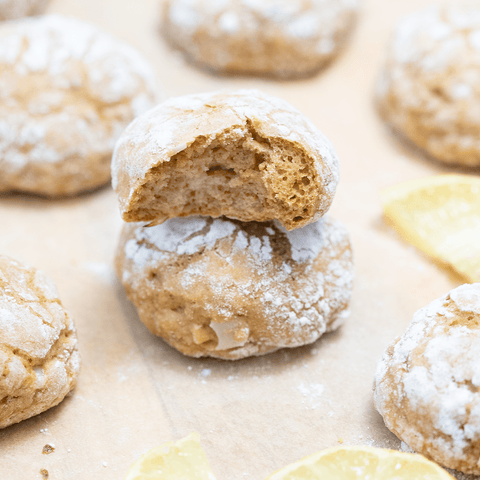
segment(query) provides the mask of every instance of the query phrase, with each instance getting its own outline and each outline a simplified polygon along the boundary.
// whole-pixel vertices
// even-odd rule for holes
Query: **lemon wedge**
[[[199,443],[200,437],[198,433],[191,433],[189,436],[176,442],[169,442],[148,451],[137,460],[130,468],[124,480],[216,480],[210,469],[208,461],[204,452]]]
[[[361,446],[355,447],[341,447],[326,449],[281,469],[269,476],[266,480],[455,480],[445,470],[421,455],[406,453],[385,449]]]
[[[440,263],[448,264],[472,283],[480,281],[480,176],[452,174],[425,178],[404,183],[384,190],[381,195],[385,217],[407,241]]]

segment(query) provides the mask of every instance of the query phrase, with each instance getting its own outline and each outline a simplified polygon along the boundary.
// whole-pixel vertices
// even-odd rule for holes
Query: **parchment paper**
[[[43,269],[57,284],[63,303],[75,319],[83,364],[77,387],[60,405],[43,414],[0,431],[0,479],[17,480],[41,478],[40,469],[48,469],[50,480],[121,480],[131,464],[141,453],[166,441],[177,440],[192,431],[199,432],[217,480],[261,480],[276,469],[321,449],[342,444],[363,444],[400,449],[400,441],[388,431],[372,403],[372,381],[376,363],[387,345],[405,330],[416,310],[464,282],[461,278],[437,266],[406,243],[383,222],[378,190],[407,180],[450,171],[426,159],[397,140],[384,126],[374,110],[372,95],[387,44],[400,17],[435,2],[424,0],[364,0],[358,24],[342,55],[315,78],[303,81],[279,82],[215,76],[184,63],[178,54],[167,47],[159,34],[160,0],[54,0],[47,11],[69,14],[91,22],[136,46],[152,63],[167,95],[172,96],[227,88],[254,87],[284,98],[310,117],[335,145],[341,161],[341,182],[330,213],[348,226],[353,242],[357,269],[350,319],[338,332],[326,335],[313,345],[235,362],[186,358],[149,333],[128,301],[112,270],[113,256],[121,224],[115,197],[110,187],[72,199],[52,201],[19,195],[0,197],[0,252]],[[55,444],[55,451],[48,456],[41,453],[45,443]]]

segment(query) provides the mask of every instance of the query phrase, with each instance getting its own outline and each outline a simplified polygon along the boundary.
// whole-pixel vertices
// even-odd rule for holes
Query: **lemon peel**
[[[135,462],[131,466],[124,480],[215,480],[204,451],[200,445],[200,435],[194,432],[177,442],[168,442],[158,447],[149,450]]]
[[[472,283],[480,281],[480,177],[472,175],[448,174],[414,180],[385,189],[381,193],[384,214],[388,222],[410,243],[424,252],[436,261],[450,266]]]
[[[455,480],[452,476],[439,466],[421,455],[401,452],[393,450],[362,446],[354,447],[339,447],[327,449],[316,453],[281,469],[269,476],[266,480]]]

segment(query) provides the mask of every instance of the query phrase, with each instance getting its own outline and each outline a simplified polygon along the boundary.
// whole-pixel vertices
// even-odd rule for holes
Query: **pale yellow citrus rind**
[[[269,476],[265,480],[454,480],[452,476],[442,468],[433,462],[420,455],[400,452],[393,450],[362,446],[340,447],[327,449],[319,452],[281,469]]]
[[[215,480],[204,451],[199,444],[200,437],[198,433],[191,433],[190,435],[175,443],[169,442],[148,451],[132,464],[124,480]]]
[[[449,265],[471,282],[480,282],[480,176],[451,174],[425,178],[408,182],[383,190],[381,195],[385,219],[410,243],[418,248],[438,262]]]

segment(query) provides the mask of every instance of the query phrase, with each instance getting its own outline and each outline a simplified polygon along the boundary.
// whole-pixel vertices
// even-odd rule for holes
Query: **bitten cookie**
[[[387,349],[377,367],[374,385],[374,395],[375,405],[389,429],[416,451],[429,457],[444,466],[472,474],[480,475],[480,283],[464,285],[453,290],[443,297],[416,312],[406,332]]]
[[[0,20],[6,20],[17,19],[25,16],[36,15],[43,13],[49,1],[50,0],[0,0]]]
[[[58,404],[75,385],[79,369],[79,359],[76,334],[73,322],[61,304],[56,288],[52,281],[40,271],[4,256],[0,256],[0,429],[40,413]]]
[[[137,51],[91,25],[72,18],[58,15],[48,15],[0,24],[0,191],[23,191],[49,196],[70,195],[97,187],[109,182],[111,156],[115,142],[123,130],[135,116],[152,107],[156,103],[157,89],[154,75],[150,67]]]
[[[294,347],[315,342],[323,333],[337,329],[348,316],[352,282],[352,253],[348,233],[339,222],[326,218],[290,233],[274,222],[257,223],[205,217],[190,217],[183,219],[172,219],[153,228],[131,223],[124,226],[116,256],[117,273],[125,288],[128,297],[137,307],[140,318],[151,331],[185,354],[197,357],[208,356],[234,360],[253,355],[260,355],[285,347]]]
[[[168,0],[165,5],[164,18],[164,29],[166,37],[172,44],[186,53],[191,60],[218,72],[263,75],[284,78],[304,77],[315,73],[337,55],[351,29],[357,9],[357,0],[214,0]]]
[[[461,10],[453,6],[432,8],[407,17],[399,25],[378,85],[377,101],[380,113],[393,128],[433,157],[448,164],[457,164],[472,167],[480,166],[480,10]]]
[[[328,209],[333,199],[339,176],[338,159],[331,143],[309,120],[286,102],[254,90],[242,90],[234,92],[220,92],[172,98],[136,119],[125,131],[117,143],[112,162],[113,185],[118,195],[123,219],[128,222],[143,221],[157,224],[171,218],[193,215],[224,216],[244,221],[263,221],[278,220],[289,230],[303,226],[320,218]]]

